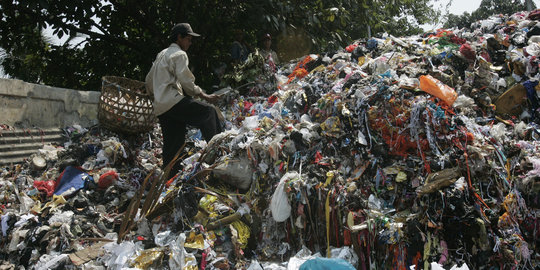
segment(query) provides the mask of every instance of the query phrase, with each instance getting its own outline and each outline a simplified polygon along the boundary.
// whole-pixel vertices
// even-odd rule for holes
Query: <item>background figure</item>
[[[243,31],[237,30],[235,33],[235,41],[232,43],[231,48],[231,57],[234,65],[240,64],[246,61],[250,51],[249,45],[245,42],[244,38],[244,34]]]
[[[264,58],[267,63],[270,63],[270,60],[274,65],[279,63],[277,53],[271,49],[272,42],[272,38],[270,34],[266,33],[268,34],[263,35],[261,42],[261,54]]]

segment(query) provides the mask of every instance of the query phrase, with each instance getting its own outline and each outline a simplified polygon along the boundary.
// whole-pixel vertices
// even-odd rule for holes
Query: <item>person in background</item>
[[[272,43],[272,39],[271,35],[267,33],[263,35],[261,43],[262,43],[261,54],[264,58],[267,63],[268,63],[272,62],[274,65],[279,63],[277,53],[271,49]]]
[[[238,30],[236,31],[235,32],[235,41],[232,43],[231,48],[231,57],[234,65],[242,64],[242,63],[246,61],[250,51],[249,45],[245,42],[244,38],[244,34],[242,31]]]
[[[219,96],[213,94],[209,95],[195,84],[195,77],[189,69],[189,59],[186,52],[192,44],[192,38],[201,36],[194,32],[188,23],[179,23],[172,28],[169,38],[171,43],[169,47],[161,51],[157,56],[145,80],[147,92],[154,97],[154,111],[158,118],[161,126],[163,137],[163,166],[167,166],[184,143],[187,125],[199,128],[204,139],[208,141],[215,135],[222,131],[222,126],[214,107],[194,98],[199,98],[211,103],[218,101]],[[176,172],[181,166],[176,162],[172,170]]]

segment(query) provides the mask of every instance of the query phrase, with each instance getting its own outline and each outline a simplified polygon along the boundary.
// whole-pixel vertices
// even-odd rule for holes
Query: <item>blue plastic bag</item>
[[[334,258],[313,258],[315,259],[310,259],[305,262],[300,266],[299,270],[356,270],[351,264],[346,261],[342,259]]]
[[[85,172],[77,168],[72,166],[67,166],[61,175],[58,183],[54,191],[54,195],[60,195],[72,188],[74,191],[67,195],[73,194],[74,192],[86,187],[88,183],[92,178]]]

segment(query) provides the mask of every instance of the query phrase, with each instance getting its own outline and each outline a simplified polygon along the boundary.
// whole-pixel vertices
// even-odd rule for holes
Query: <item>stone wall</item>
[[[70,89],[60,88],[28,83],[18,80],[0,78],[0,124],[6,124],[10,126],[22,128],[61,128],[75,124],[87,127],[97,124],[97,108],[100,92],[94,91],[79,91]]]

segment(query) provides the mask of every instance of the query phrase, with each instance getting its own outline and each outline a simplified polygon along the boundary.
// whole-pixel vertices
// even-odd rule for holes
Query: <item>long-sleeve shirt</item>
[[[161,115],[170,109],[184,97],[184,93],[193,97],[198,96],[203,90],[195,84],[195,77],[188,67],[189,61],[187,54],[176,43],[172,43],[169,47],[161,51],[157,56],[145,80],[146,84],[146,89],[149,94],[154,96],[154,111],[156,115]]]

